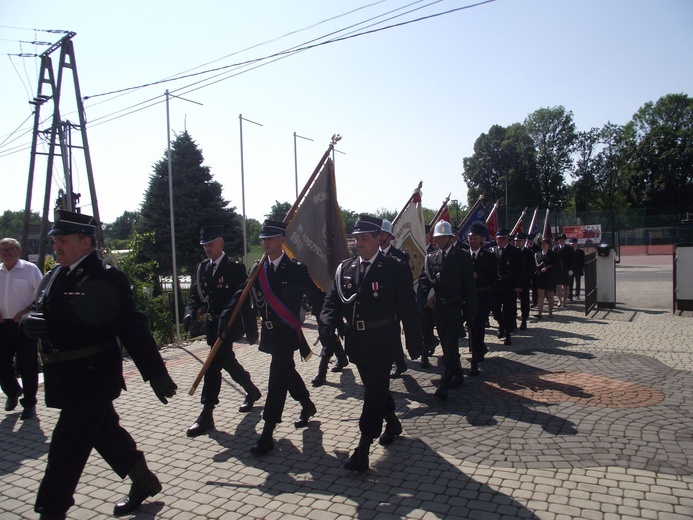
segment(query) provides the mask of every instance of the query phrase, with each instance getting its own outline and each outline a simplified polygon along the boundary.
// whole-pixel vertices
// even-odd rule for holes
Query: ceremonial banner
[[[530,225],[528,229],[527,234],[537,233],[536,216],[537,218],[538,207],[536,207],[534,211]]]
[[[473,206],[461,223],[458,235],[458,239],[462,242],[467,243],[469,239],[467,235],[471,226],[476,224],[479,225],[486,226],[487,213],[482,201],[482,196],[477,201]],[[488,235],[484,238],[488,239]]]
[[[544,225],[542,233],[542,238],[546,238],[550,240],[553,240],[553,235],[549,218],[549,210],[547,207]]]
[[[525,208],[522,212],[518,220],[513,228],[510,233],[511,236],[513,236],[517,234],[517,233],[524,232],[523,225],[523,218],[527,210],[527,208]]]
[[[346,235],[337,199],[334,169],[331,159],[327,159],[325,165],[299,206],[287,227],[285,246],[289,255],[306,265],[311,276],[319,287],[326,292],[331,288],[338,264],[350,255],[347,245]]]
[[[498,220],[497,209],[499,205],[499,200],[494,205],[489,214],[486,221],[486,226],[488,229],[489,239],[493,241],[495,238],[495,234],[498,229]]]
[[[418,284],[418,279],[421,273],[424,261],[427,251],[427,246],[422,201],[421,184],[414,191],[406,205],[395,218],[393,222],[394,245],[409,255],[409,264],[414,281],[414,287],[416,288]]]

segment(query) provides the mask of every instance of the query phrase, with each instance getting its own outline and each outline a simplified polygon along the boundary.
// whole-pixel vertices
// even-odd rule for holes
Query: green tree
[[[647,207],[657,209],[675,206],[680,207],[691,207],[693,197],[693,99],[685,94],[669,94],[660,98],[656,103],[648,102],[636,112],[631,122],[626,125],[624,152],[627,156],[628,190],[628,198],[632,207]]]
[[[541,197],[541,205],[550,208],[558,209],[562,208],[567,194],[566,177],[572,169],[572,156],[575,140],[577,135],[572,112],[568,111],[562,106],[557,106],[539,109],[528,116],[523,123],[534,144],[535,151],[538,186]]]
[[[287,214],[291,208],[291,204],[287,202],[280,203],[279,201],[275,201],[275,204],[271,208],[269,213],[265,215],[265,219],[283,222]]]
[[[136,225],[140,215],[140,211],[126,211],[112,223],[106,224],[103,226],[105,247],[112,249],[124,249],[132,238],[134,234]]]
[[[506,128],[499,125],[492,126],[487,134],[481,134],[474,143],[474,155],[463,159],[464,170],[463,175],[468,187],[468,201],[470,205],[476,202],[482,194],[486,202],[493,204],[497,199],[505,200],[507,182],[507,201],[509,207],[523,207],[529,205],[539,205],[541,201],[533,141],[523,125],[516,123]]]
[[[203,256],[199,243],[200,227],[208,225],[224,225],[225,250],[232,256],[242,256],[243,242],[241,223],[234,208],[227,208],[228,203],[221,195],[222,185],[213,179],[209,167],[203,165],[204,158],[196,143],[186,131],[175,138],[172,143],[173,198],[177,254],[177,263],[181,272],[192,272]],[[154,243],[144,243],[139,259],[155,261],[157,274],[172,274],[168,167],[167,152],[163,158],[156,163],[140,210],[141,215],[136,225],[136,230],[142,233],[150,231],[154,233]]]
[[[17,211],[6,210],[0,217],[0,238],[9,237],[20,240],[21,238],[24,221],[25,210]],[[30,225],[41,225],[41,218],[38,212],[31,212],[30,217]]]

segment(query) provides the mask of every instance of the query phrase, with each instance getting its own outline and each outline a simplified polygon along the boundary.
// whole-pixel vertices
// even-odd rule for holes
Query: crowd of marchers
[[[197,267],[183,321],[186,331],[202,323],[208,344],[215,353],[206,367],[201,398],[202,412],[186,432],[189,437],[198,437],[214,429],[214,410],[220,403],[222,369],[246,391],[238,412],[249,413],[263,394],[234,354],[233,343],[243,338],[270,356],[261,433],[249,451],[260,456],[274,449],[274,429],[283,419],[287,395],[301,406],[293,426],[306,429],[319,410],[295,365],[296,350],[305,360],[311,353],[302,329],[301,312],[307,300],[316,319],[322,350],[312,387],[323,386],[333,357],[332,372],[341,372],[351,364],[357,368],[364,389],[359,421],[360,441],[344,464],[347,470],[367,471],[370,447],[375,440],[387,447],[403,433],[389,383],[406,371],[405,348],[412,360],[421,358],[420,367],[428,370],[439,345],[442,374],[434,395],[443,401],[464,382],[462,347],[469,351],[468,376],[478,376],[488,349],[485,339],[491,316],[497,324],[498,337],[510,346],[515,329],[526,330],[532,306],[536,308],[535,319],[553,316],[556,297],[560,308],[579,296],[585,255],[561,234],[556,242],[498,229],[491,242],[484,225],[472,225],[463,243],[449,221],[437,222],[420,273],[412,273],[408,252],[395,248],[391,222],[362,214],[351,231],[357,253],[338,264],[332,285],[326,293],[315,284],[306,266],[285,253],[286,223],[266,219],[260,233],[264,256],[249,269],[225,254],[223,226],[204,226],[199,237],[207,258]],[[60,210],[50,233],[58,266],[42,278],[33,264],[19,260],[21,246],[13,239],[1,239],[0,290],[1,381],[8,413],[23,404],[22,421],[34,419],[38,377],[37,354],[43,364],[46,406],[60,409],[35,507],[42,520],[63,519],[74,502],[73,495],[91,450],[95,449],[122,479],[128,475],[132,482],[129,493],[113,507],[115,517],[133,513],[149,497],[158,494],[163,487],[128,432],[121,425],[112,403],[124,388],[121,347],[125,348],[164,405],[178,388],[169,375],[149,331],[145,316],[135,306],[126,275],[97,257],[94,217]],[[16,380],[15,371],[21,375],[22,387]]]

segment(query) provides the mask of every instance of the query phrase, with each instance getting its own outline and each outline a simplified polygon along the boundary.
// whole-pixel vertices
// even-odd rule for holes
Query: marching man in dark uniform
[[[521,322],[519,329],[526,330],[530,311],[531,290],[532,282],[532,277],[535,267],[535,252],[527,240],[528,235],[522,232],[516,235],[515,245],[521,252],[523,263],[523,267],[522,292],[517,295],[520,302]]]
[[[402,261],[411,275],[411,270],[409,264],[410,257],[407,253],[393,246],[391,241],[395,238],[394,236],[392,223],[385,219],[382,219],[382,228],[380,238],[381,239],[380,250],[387,256],[391,256]],[[407,366],[403,348],[400,341],[400,348],[390,375],[391,379],[399,378],[407,370]],[[413,287],[413,276],[411,282]]]
[[[485,325],[488,320],[491,309],[491,292],[497,280],[497,258],[493,253],[482,247],[483,239],[487,232],[486,227],[480,224],[476,224],[471,226],[468,232],[469,250],[474,270],[474,276],[477,294],[476,293],[478,315],[471,321],[470,334],[472,349],[472,358],[470,375],[474,376],[479,374],[479,364],[483,361],[488,349],[485,343]]]
[[[214,345],[218,337],[219,316],[224,307],[247,277],[245,266],[229,258],[224,252],[223,226],[206,226],[201,229],[200,242],[208,259],[199,264],[191,288],[189,302],[186,308],[183,324],[186,331],[190,330],[191,324],[200,311],[207,315],[205,321],[207,343],[210,347]],[[231,333],[217,353],[205,374],[203,388],[201,393],[202,413],[196,421],[187,431],[187,436],[196,437],[214,428],[213,409],[218,405],[222,379],[222,368],[228,372],[232,379],[242,387],[247,394],[238,411],[245,413],[251,411],[255,403],[261,396],[259,389],[254,385],[249,374],[237,360],[233,351],[233,341],[239,340],[245,332],[249,343],[256,343],[258,338],[257,321],[248,299],[242,307],[242,319],[235,320]]]
[[[581,284],[581,280],[584,274],[585,257],[585,253],[583,249],[579,248],[577,239],[573,238],[569,240],[569,241],[574,250],[574,261],[573,265],[574,271],[573,275],[574,281],[575,295],[573,292],[573,287],[571,284],[569,295],[569,300],[573,301],[574,294],[576,298],[580,299]]]
[[[558,307],[565,307],[567,304],[570,288],[573,282],[575,249],[571,246],[566,244],[566,235],[562,233],[556,237],[558,244],[554,246],[554,250],[557,254],[560,263],[560,267],[557,276],[556,295],[558,299]]]
[[[281,422],[287,394],[300,403],[302,408],[299,417],[294,423],[295,428],[304,428],[317,411],[304,382],[295,367],[294,352],[298,349],[304,360],[310,357],[310,350],[301,328],[300,312],[303,296],[307,296],[311,304],[313,314],[319,316],[325,295],[311,278],[306,266],[288,257],[283,250],[286,228],[286,223],[270,220],[263,222],[260,235],[267,258],[262,264],[256,262],[251,269],[251,274],[256,269],[260,270],[253,286],[251,293],[262,320],[262,328],[259,350],[271,354],[267,397],[263,412],[264,426],[261,436],[251,448],[252,453],[263,454],[273,449],[273,430]],[[219,323],[219,334],[223,339],[228,333],[227,326],[229,318],[248,281],[239,289],[222,313]]]
[[[114,516],[121,516],[135,511],[145,499],[160,492],[162,487],[157,477],[148,469],[144,456],[129,433],[121,426],[113,402],[125,388],[119,339],[127,350],[145,380],[149,381],[157,397],[165,404],[175,393],[177,386],[170,378],[149,329],[145,315],[136,309],[127,276],[122,272],[101,262],[96,252],[95,221],[91,216],[56,209],[55,223],[49,234],[54,240],[53,247],[59,267],[46,274],[38,289],[36,304],[38,311],[27,314],[20,324],[25,336],[42,340],[41,354],[44,370],[46,406],[61,409],[50,444],[45,475],[39,487],[35,508],[42,520],[63,519],[74,502],[74,492],[92,449],[96,450],[121,478],[130,477],[132,484],[129,494],[114,506]]]
[[[432,288],[434,292],[435,321],[443,352],[442,363],[445,368],[440,384],[434,395],[443,400],[447,400],[449,389],[459,387],[463,382],[459,348],[459,339],[462,335],[465,321],[472,324],[477,315],[477,304],[476,285],[474,279],[474,271],[469,253],[454,245],[454,235],[450,222],[440,221],[435,225],[433,236],[439,249],[427,255],[419,281],[417,301],[420,309],[424,307]]]
[[[517,295],[522,292],[524,276],[524,263],[519,249],[509,244],[509,231],[505,229],[498,229],[495,235],[497,245],[492,248],[498,260],[497,282],[492,293],[492,308],[494,317],[499,324],[498,338],[504,338],[504,345],[511,345],[511,334],[516,328]]]
[[[395,402],[389,390],[391,368],[401,346],[400,319],[404,330],[407,350],[413,360],[419,357],[423,347],[423,342],[409,266],[391,257],[385,256],[379,248],[382,220],[361,214],[351,233],[355,239],[358,255],[343,261],[337,269],[334,284],[326,298],[321,317],[322,327],[331,331],[345,326],[345,345],[350,361],[356,364],[364,389],[364,401],[359,421],[360,439],[357,447],[345,465],[348,470],[366,471],[369,465],[368,456],[373,439],[378,438],[381,445],[390,445],[402,431],[402,426],[395,413]],[[382,434],[383,421],[387,423]]]

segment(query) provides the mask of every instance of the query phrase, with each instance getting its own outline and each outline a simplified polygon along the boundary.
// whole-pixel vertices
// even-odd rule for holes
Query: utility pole
[[[56,155],[61,157],[66,189],[56,205],[70,211],[78,211],[77,202],[80,196],[72,192],[72,148],[79,148],[83,150],[92,208],[91,212],[98,224],[96,230],[97,240],[102,243],[103,237],[97,199],[87,135],[85,114],[77,72],[74,48],[72,38],[77,34],[69,31],[66,35],[40,55],[41,64],[36,98],[29,102],[35,106],[33,132],[22,238],[22,243],[26,250],[24,256],[28,254],[27,246],[30,222],[32,194],[37,155],[47,155],[46,177],[42,220],[39,241],[39,253],[38,266],[43,269],[46,252],[46,240],[48,229],[51,196],[52,174]],[[64,74],[71,71],[76,105],[79,121],[77,125],[61,119],[60,106]],[[46,131],[39,128],[41,118],[40,114],[42,106],[51,100],[53,104],[53,115],[51,125]],[[38,151],[38,138],[40,134],[47,135],[48,153]],[[52,65],[51,54],[60,49],[57,78]],[[72,144],[71,129],[78,129],[81,140],[81,146]]]

